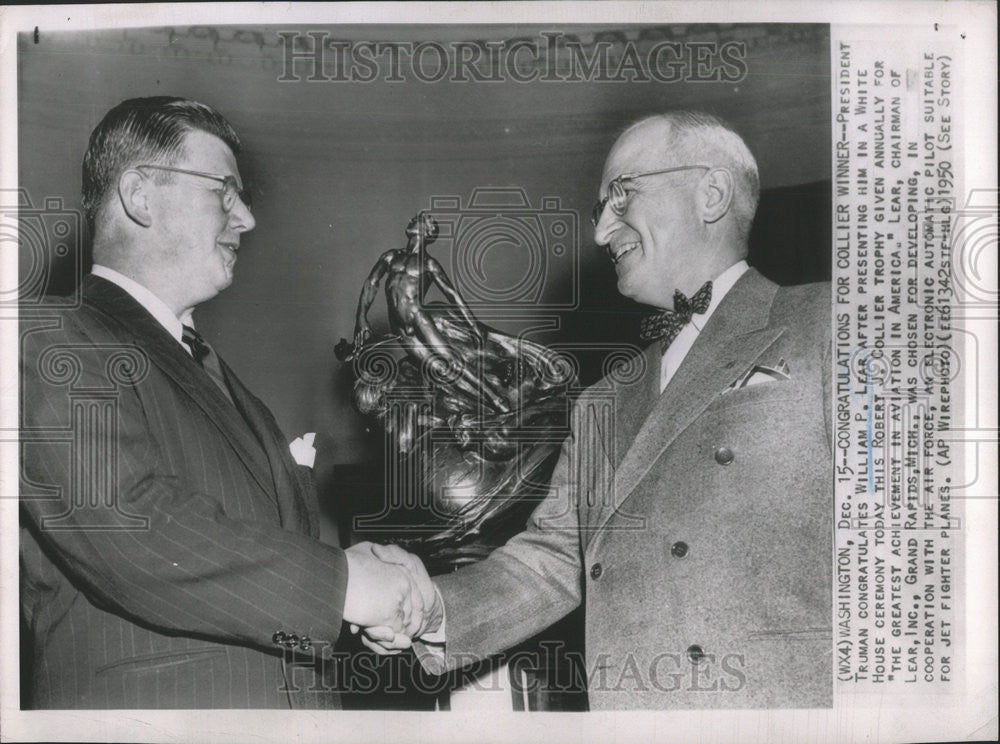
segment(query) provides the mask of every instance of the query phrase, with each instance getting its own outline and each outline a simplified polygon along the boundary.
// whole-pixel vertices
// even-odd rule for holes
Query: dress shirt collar
[[[712,314],[738,280],[749,268],[746,260],[740,260],[726,270],[713,281],[711,301],[705,313],[693,315],[690,323],[684,326],[671,343],[661,357],[660,370],[660,391],[664,391],[699,336]]]
[[[183,325],[194,327],[191,312],[187,311],[181,318],[177,317],[158,296],[144,286],[117,271],[102,265],[94,264],[91,273],[115,284],[125,291],[142,306],[174,337],[184,350],[190,354],[190,349],[182,342]]]
[[[691,324],[700,333],[711,316],[724,298],[743,274],[750,268],[746,260],[740,260],[727,269],[712,282],[712,296],[709,306],[704,314],[696,314],[692,316]]]

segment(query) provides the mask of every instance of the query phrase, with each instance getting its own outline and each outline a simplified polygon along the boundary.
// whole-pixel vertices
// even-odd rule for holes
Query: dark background
[[[525,197],[535,211],[553,196],[549,211],[576,223],[577,236],[558,252],[546,243],[539,252],[510,239],[479,248],[482,276],[470,279],[452,246],[441,242],[432,248],[481,320],[511,333],[533,329],[531,339],[580,351],[580,378],[591,383],[602,373],[602,352],[634,345],[641,308],[617,296],[612,266],[592,242],[589,217],[605,155],[620,129],[642,116],[675,108],[699,108],[726,117],[743,136],[758,160],[763,192],[751,242],[751,263],[782,285],[830,278],[830,57],[826,25],[761,24],[705,26],[493,26],[183,27],[26,35],[19,37],[18,99],[19,167],[22,207],[70,212],[71,235],[20,242],[20,278],[27,291],[71,291],[80,273],[89,269],[88,235],[73,212],[79,209],[80,166],[90,132],[108,109],[127,97],[174,94],[212,104],[232,122],[245,143],[240,172],[252,188],[257,228],[243,239],[234,285],[197,311],[198,326],[252,390],[270,406],[289,438],[317,431],[317,478],[324,498],[344,517],[380,499],[380,439],[350,406],[351,373],[333,357],[337,339],[351,336],[360,285],[381,252],[403,246],[405,223],[435,197],[455,196],[465,209],[475,189],[503,189]],[[309,67],[297,62],[298,82],[280,82],[284,52],[277,31],[327,31],[334,39],[402,42],[535,39],[545,30],[575,34],[590,51],[600,41],[611,43],[612,57],[630,43],[641,50],[656,40],[738,42],[745,44],[746,76],[736,82],[419,82],[308,82]],[[538,278],[540,295],[529,301],[517,288]],[[381,296],[372,308],[376,329],[385,326]],[[57,256],[56,243],[68,246],[68,255]]]

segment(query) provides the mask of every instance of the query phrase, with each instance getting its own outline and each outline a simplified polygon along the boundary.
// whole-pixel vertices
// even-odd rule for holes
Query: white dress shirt
[[[177,317],[160,298],[147,288],[115,270],[99,264],[94,264],[91,273],[115,284],[125,291],[151,314],[177,341],[190,356],[193,351],[182,341],[184,324],[194,328],[191,310],[187,311],[181,318]]]
[[[678,369],[713,313],[725,296],[749,267],[745,260],[741,260],[726,270],[713,281],[711,301],[705,313],[693,315],[691,321],[679,332],[662,357],[660,371],[660,390],[661,394]]]

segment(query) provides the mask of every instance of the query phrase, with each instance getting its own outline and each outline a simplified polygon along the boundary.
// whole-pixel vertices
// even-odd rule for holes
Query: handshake
[[[379,545],[364,541],[345,550],[348,564],[348,578],[343,617],[350,624],[353,634],[362,629],[362,642],[370,649],[381,655],[394,654],[410,647],[412,640],[439,630],[445,614],[441,598],[420,559],[395,545]]]

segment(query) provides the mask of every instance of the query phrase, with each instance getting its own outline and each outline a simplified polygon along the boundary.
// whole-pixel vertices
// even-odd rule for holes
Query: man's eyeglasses
[[[626,174],[618,176],[608,184],[608,196],[594,204],[591,218],[592,224],[596,227],[600,221],[606,206],[609,206],[615,215],[620,216],[624,214],[629,194],[625,187],[625,183],[640,178],[686,170],[701,169],[710,170],[712,166],[698,164],[679,166],[661,170],[637,174]]]
[[[236,178],[231,175],[224,176],[167,166],[147,164],[136,166],[137,169],[148,168],[180,173],[213,180],[223,184],[222,197],[222,207],[228,214],[235,205],[237,197],[249,210],[253,206],[249,189],[240,189]]]

